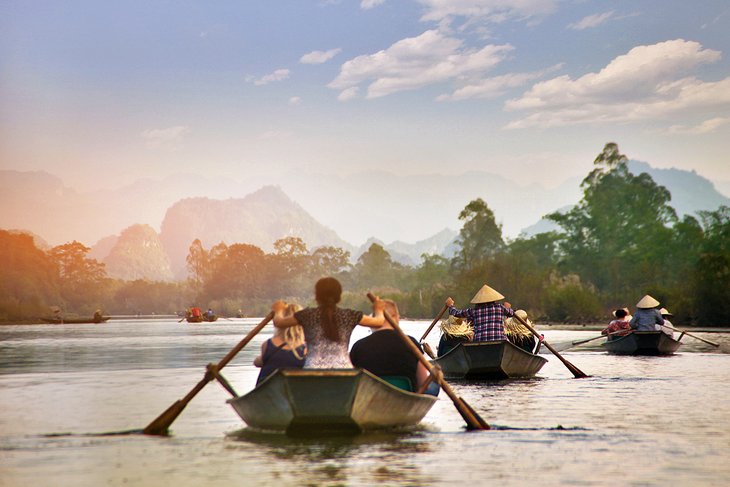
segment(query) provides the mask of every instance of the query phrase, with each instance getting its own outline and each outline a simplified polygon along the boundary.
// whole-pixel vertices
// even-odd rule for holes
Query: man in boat
[[[470,302],[474,307],[462,309],[457,309],[451,296],[446,299],[449,315],[467,319],[472,325],[474,330],[473,342],[480,342],[506,340],[503,322],[506,317],[512,317],[515,313],[507,301],[503,304],[498,302],[505,297],[485,283]]]
[[[659,312],[664,320],[664,322],[661,326],[661,330],[671,338],[675,336],[672,328],[673,324],[669,320],[669,318],[674,316],[665,308],[661,308]]]
[[[629,323],[631,318],[628,314],[628,310],[625,308],[620,309],[613,310],[613,316],[616,318],[610,322],[608,326],[601,331],[601,334],[607,336],[609,340],[611,340],[628,334],[631,328]],[[625,330],[627,331],[620,331]]]
[[[654,298],[647,294],[636,304],[637,310],[630,322],[630,327],[638,331],[657,331],[664,323],[664,319],[657,308],[659,307],[660,303]]]
[[[102,314],[101,310],[97,309],[94,313],[93,315],[93,319],[94,323],[101,323],[103,316],[102,318]]]
[[[365,369],[377,376],[383,378],[406,377],[410,383],[412,391],[417,391],[429,379],[429,372],[403,341],[400,335],[387,321],[380,327],[372,329],[372,334],[358,341],[350,349],[350,359],[354,367]],[[384,307],[397,325],[400,317],[398,308],[395,302],[388,299],[383,299]],[[437,382],[433,381],[428,384],[425,393],[437,396],[440,389]],[[420,349],[418,341],[413,337],[408,337]]]

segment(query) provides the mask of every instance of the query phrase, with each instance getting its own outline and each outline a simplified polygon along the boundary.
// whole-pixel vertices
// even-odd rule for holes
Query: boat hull
[[[436,401],[436,396],[412,393],[398,388],[361,369],[286,369],[277,371],[248,393],[228,401],[240,416],[250,427],[261,430],[284,432],[289,435],[356,434],[369,430],[385,429],[412,426],[420,422]]]
[[[491,342],[461,343],[444,355],[431,362],[440,366],[446,378],[452,379],[493,380],[533,377],[543,366],[548,360],[540,356],[527,352],[508,341],[489,341]]]
[[[647,356],[670,355],[674,353],[681,346],[681,342],[670,337],[666,334],[660,331],[635,331],[627,335],[616,339],[605,341],[604,346],[609,354],[624,355],[642,355]]]
[[[75,318],[77,319],[70,318],[66,319],[50,318],[40,318],[44,323],[53,324],[96,324],[103,323],[109,320],[111,317],[103,317],[99,319],[89,318]]]

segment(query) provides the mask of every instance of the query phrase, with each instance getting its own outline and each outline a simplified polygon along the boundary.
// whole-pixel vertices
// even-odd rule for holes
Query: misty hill
[[[438,255],[450,255],[450,249],[459,233],[449,229],[445,229],[429,238],[413,243],[413,244],[397,241],[387,244],[373,237],[367,241],[356,250],[355,254],[351,256],[354,262],[375,243],[379,244],[390,254],[393,261],[406,265],[414,266],[419,265],[423,254]]]
[[[336,246],[352,251],[352,246],[338,237],[334,231],[322,225],[277,187],[267,186],[243,198],[222,200],[215,200],[207,198],[190,198],[179,201],[169,208],[162,223],[160,237],[170,259],[173,271],[177,277],[183,277],[187,273],[185,260],[191,243],[198,237],[207,249],[221,242],[228,244],[239,243],[248,243],[259,247],[267,252],[271,252],[275,241],[283,237],[294,236],[302,238],[310,250],[320,246]]]
[[[118,237],[104,239],[94,247],[95,253],[103,253],[105,245],[113,240],[113,244],[101,261],[106,265],[107,274],[111,277],[126,280],[146,279],[156,281],[166,281],[174,279],[173,273],[171,269],[170,260],[157,233],[154,229],[147,225],[134,225],[124,230]]]

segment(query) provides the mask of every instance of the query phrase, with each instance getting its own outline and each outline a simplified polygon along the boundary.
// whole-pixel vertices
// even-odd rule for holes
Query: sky
[[[522,185],[554,187],[569,178],[586,176],[605,143],[615,141],[623,154],[656,167],[692,170],[719,184],[730,184],[730,2],[720,1],[653,0],[611,1],[567,0],[371,0],[128,1],[124,2],[5,0],[0,3],[0,169],[51,172],[73,188],[117,188],[141,178],[161,178],[181,172],[277,184],[277,179],[299,173],[350,175],[368,171],[385,171],[399,176],[440,174],[446,187],[450,176],[478,170],[500,174]],[[373,198],[385,197],[373,188]]]

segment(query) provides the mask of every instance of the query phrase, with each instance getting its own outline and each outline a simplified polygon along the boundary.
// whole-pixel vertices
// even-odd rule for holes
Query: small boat
[[[51,324],[95,324],[102,323],[107,321],[111,318],[107,316],[108,317],[86,318],[67,318],[45,317],[41,318],[41,321]]]
[[[212,315],[210,318],[204,315],[202,316],[187,316],[186,319],[188,323],[214,322],[218,319],[217,315]]]
[[[635,331],[625,336],[615,338],[607,341],[603,344],[609,354],[624,355],[646,355],[650,356],[665,355],[671,355],[680,347],[681,342],[674,339],[662,331]]]
[[[437,400],[435,396],[410,392],[397,387],[365,370],[359,369],[280,369],[264,380],[247,394],[227,400],[245,422],[254,429],[281,432],[294,436],[313,434],[358,434],[365,431],[413,426],[419,423]]]
[[[548,361],[544,357],[528,352],[508,341],[499,341],[477,342],[463,342],[431,362],[440,366],[446,379],[455,379],[498,380],[512,378],[520,378],[533,377],[543,366]]]

